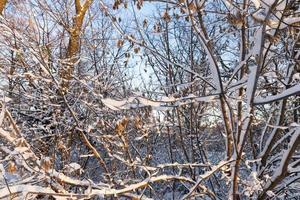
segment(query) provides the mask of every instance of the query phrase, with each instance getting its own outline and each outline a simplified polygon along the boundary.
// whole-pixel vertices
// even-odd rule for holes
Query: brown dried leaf
[[[185,10],[182,8],[180,8],[180,12],[181,14],[185,14]]]
[[[17,147],[27,147],[26,142],[24,138],[21,138],[17,140],[16,148]]]
[[[148,23],[147,19],[144,19],[143,22],[143,27],[146,28]]]
[[[155,24],[154,27],[154,32],[159,33],[161,32],[161,26],[159,22]]]
[[[139,53],[140,49],[140,47],[136,47],[135,49],[134,47],[134,51],[136,54]]]
[[[164,21],[169,22],[170,22],[171,18],[171,16],[167,13],[169,12],[165,11],[162,18],[163,18]]]
[[[193,13],[197,10],[197,8],[194,2],[191,2],[188,6],[188,8],[192,14]]]
[[[119,4],[120,6],[121,2],[120,0],[115,0],[114,5],[113,3],[113,8],[114,10],[119,9]]]
[[[127,9],[128,7],[128,1],[125,1],[124,4],[124,8]]]
[[[127,117],[124,117],[123,119],[116,124],[115,130],[118,135],[122,135],[124,132],[127,126],[128,122],[129,121]]]
[[[123,46],[124,42],[124,40],[120,39],[117,41],[117,47],[119,48]]]
[[[17,169],[15,162],[11,161],[10,160],[7,167],[7,171],[10,173],[14,173],[18,170]]]
[[[141,129],[142,125],[142,121],[140,117],[138,116],[137,116],[134,121],[134,124],[137,129]]]
[[[51,159],[49,157],[45,157],[41,159],[41,167],[44,171],[48,172],[51,168],[52,164]]]
[[[143,5],[143,0],[138,0],[137,3],[137,8],[140,10]]]

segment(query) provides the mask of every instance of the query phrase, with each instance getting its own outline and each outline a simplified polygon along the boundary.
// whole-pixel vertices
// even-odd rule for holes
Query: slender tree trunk
[[[91,5],[93,1],[94,0],[86,0],[83,5],[81,5],[80,0],[75,0],[75,4],[76,14],[73,18],[73,24],[71,28],[69,30],[69,34],[70,34],[66,57],[67,59],[67,63],[61,74],[61,78],[63,79],[62,84],[62,91],[65,92],[69,89],[69,82],[72,78],[74,70],[74,65],[78,59],[77,54],[79,53],[80,47],[80,36],[82,32],[82,27],[85,15],[88,9]]]

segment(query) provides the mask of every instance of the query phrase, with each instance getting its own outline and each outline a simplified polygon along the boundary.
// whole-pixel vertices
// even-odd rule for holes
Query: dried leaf
[[[127,117],[124,117],[123,119],[116,124],[115,130],[118,135],[122,135],[124,132],[127,126],[128,122],[129,121]]]
[[[140,47],[136,47],[135,49],[134,47],[134,51],[136,54],[139,53],[140,49]]]
[[[143,22],[143,27],[146,28],[148,23],[147,19],[144,19]]]
[[[191,2],[188,6],[188,8],[192,14],[193,13],[197,10],[197,8],[194,2]]]
[[[154,27],[154,32],[159,33],[161,32],[161,26],[159,22],[155,24]]]
[[[41,167],[44,171],[48,172],[51,168],[52,165],[51,160],[49,157],[45,157],[41,159]]]
[[[169,12],[165,11],[162,18],[163,18],[164,21],[169,22],[170,22],[171,18],[171,16],[167,13]]]
[[[124,42],[124,40],[120,39],[117,41],[117,47],[119,48],[123,46]]]
[[[138,116],[137,116],[134,121],[134,124],[137,129],[141,129],[142,125],[142,121],[140,117]]]
[[[11,161],[10,160],[7,167],[7,171],[10,173],[14,173],[18,170],[17,169],[15,162]]]

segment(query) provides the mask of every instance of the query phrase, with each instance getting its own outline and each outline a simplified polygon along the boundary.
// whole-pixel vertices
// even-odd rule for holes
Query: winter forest
[[[300,199],[300,0],[0,0],[0,199],[11,200],[55,199],[60,200],[106,199],[110,200],[145,199],[249,200]]]

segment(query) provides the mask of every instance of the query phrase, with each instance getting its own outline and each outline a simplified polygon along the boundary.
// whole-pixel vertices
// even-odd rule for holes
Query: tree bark
[[[61,74],[61,78],[63,79],[62,84],[62,91],[66,92],[69,88],[69,82],[72,78],[73,73],[74,69],[74,65],[78,59],[77,54],[79,53],[80,47],[80,36],[82,32],[82,27],[85,15],[88,9],[91,5],[93,1],[94,0],[86,0],[83,5],[81,5],[80,0],[75,0],[75,6],[76,14],[73,18],[73,24],[69,32],[70,35],[69,40],[66,57],[67,59],[67,63]]]

